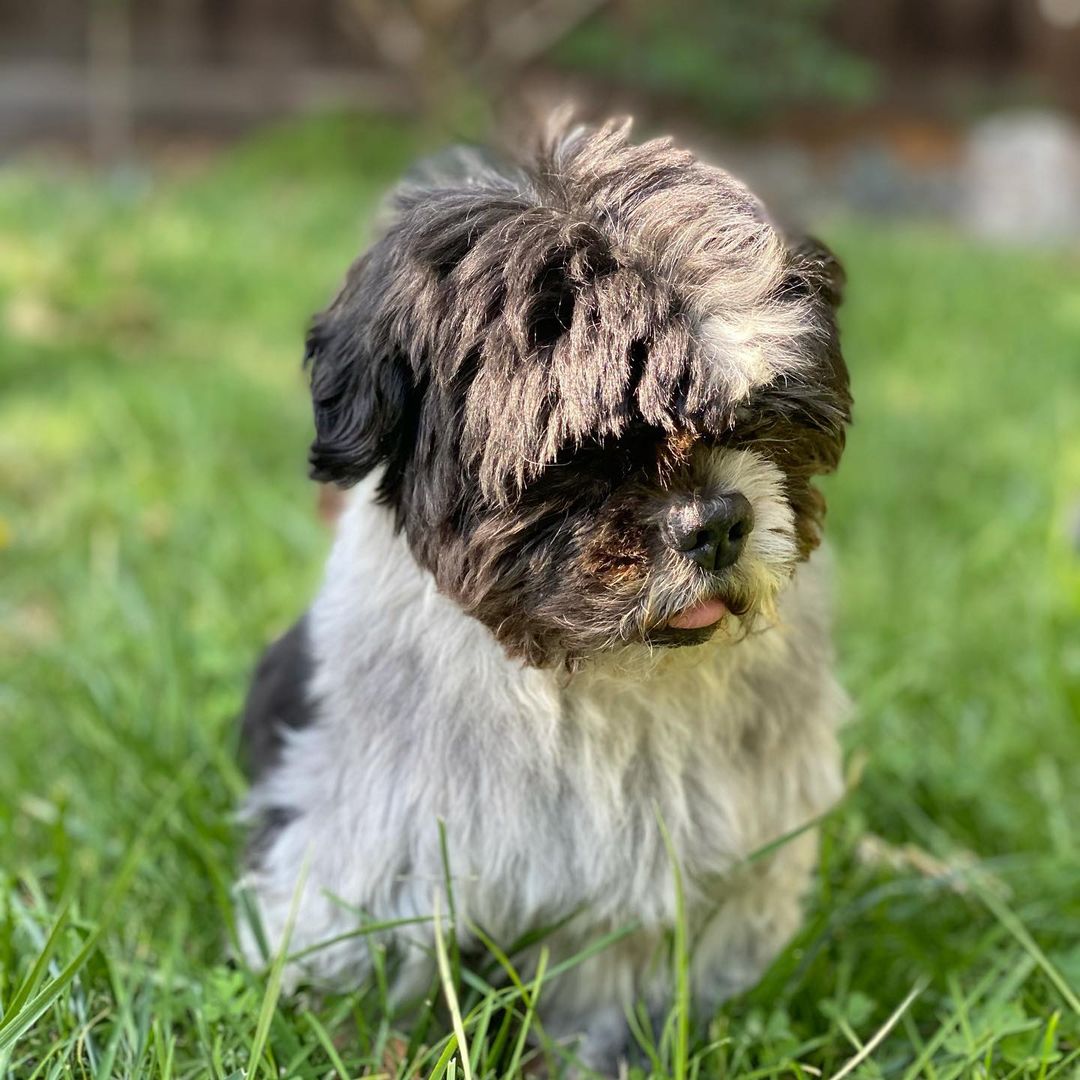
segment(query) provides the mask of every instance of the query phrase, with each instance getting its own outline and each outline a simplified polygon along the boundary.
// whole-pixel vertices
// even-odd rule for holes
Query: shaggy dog
[[[841,793],[836,727],[845,703],[832,671],[820,534],[824,505],[811,480],[839,464],[851,402],[834,319],[843,277],[837,262],[818,242],[785,236],[746,187],[663,140],[632,146],[624,123],[593,130],[554,125],[535,151],[515,164],[463,151],[431,166],[398,188],[379,239],[352,267],[336,300],[315,320],[307,342],[316,433],[310,456],[313,477],[351,487],[321,590],[307,614],[264,655],[248,700],[243,736],[255,783],[246,807],[253,829],[246,883],[268,947],[301,954],[289,977],[347,988],[369,976],[372,937],[354,932],[367,920],[404,923],[377,934],[396,959],[395,991],[403,998],[431,986],[436,907],[448,918],[450,879],[460,947],[478,946],[477,927],[505,946],[545,926],[552,965],[620,928],[628,932],[556,978],[539,999],[546,1031],[571,1041],[585,1064],[610,1069],[628,1047],[626,1010],[638,1001],[663,1011],[672,985],[664,956],[676,918],[673,858],[683,874],[694,1005],[702,1013],[754,981],[794,931],[816,854],[811,824]],[[750,856],[790,832],[795,835],[759,859]],[[257,933],[248,932],[246,952],[258,962]],[[537,946],[519,958],[527,974]]]

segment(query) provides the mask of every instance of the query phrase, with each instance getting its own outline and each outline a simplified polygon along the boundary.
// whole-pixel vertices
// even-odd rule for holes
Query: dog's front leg
[[[538,1010],[546,1035],[566,1049],[568,1056],[590,1072],[606,1076],[618,1075],[621,1062],[641,1060],[645,1056],[632,1032],[627,1014],[643,1005],[651,1017],[664,1016],[670,999],[670,980],[663,935],[642,931],[630,934],[560,975],[543,988]],[[590,939],[567,942],[554,940],[549,943],[555,961],[589,946]],[[571,1068],[568,1075],[581,1075],[584,1071]]]
[[[692,991],[696,1015],[703,1020],[710,1018],[724,1001],[754,986],[767,968],[797,931],[803,920],[803,898],[810,882],[817,851],[817,831],[810,831],[792,840],[764,862],[752,868],[736,882],[723,900],[715,907],[692,943],[690,959]]]

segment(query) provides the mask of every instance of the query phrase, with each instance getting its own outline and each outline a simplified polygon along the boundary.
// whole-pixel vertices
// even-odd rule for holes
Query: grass
[[[415,149],[408,135],[373,122],[332,120],[265,137],[182,179],[65,175],[25,166],[0,173],[0,919],[0,1072],[19,1077],[461,1076],[465,1044],[473,1077],[498,1076],[535,1052],[521,1035],[550,986],[513,980],[496,992],[460,967],[446,942],[461,1037],[440,1013],[410,1033],[384,1006],[383,984],[340,998],[277,1000],[273,973],[260,979],[227,963],[237,836],[229,815],[242,793],[234,720],[257,645],[287,624],[312,592],[328,541],[303,472],[309,417],[298,364],[302,329],[360,246],[377,192]],[[828,488],[839,571],[839,652],[858,713],[846,733],[854,790],[822,829],[822,868],[803,931],[754,991],[730,1004],[687,1044],[678,1014],[642,1053],[653,1075],[688,1077],[1024,1077],[1040,1080],[1077,1075],[1080,1048],[1080,553],[1070,531],[1080,498],[1080,266],[1074,258],[984,251],[938,232],[847,224],[830,231],[853,280],[843,322],[858,407],[846,462]]]

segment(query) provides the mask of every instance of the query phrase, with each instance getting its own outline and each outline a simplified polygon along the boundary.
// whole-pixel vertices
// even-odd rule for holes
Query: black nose
[[[734,564],[743,550],[754,523],[753,509],[748,499],[740,493],[731,493],[710,500],[700,514],[683,516],[671,529],[671,543],[674,548],[691,558],[706,571],[718,572]]]

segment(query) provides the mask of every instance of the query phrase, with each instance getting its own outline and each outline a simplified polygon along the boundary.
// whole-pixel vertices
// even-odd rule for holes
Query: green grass
[[[275,982],[234,969],[226,962],[237,835],[229,816],[244,788],[235,763],[235,716],[257,646],[290,621],[312,592],[328,541],[303,472],[309,413],[298,364],[303,327],[360,246],[377,191],[414,150],[412,139],[378,123],[329,121],[258,140],[186,180],[98,179],[19,167],[0,176],[0,1076],[314,1077],[394,1070],[403,1049],[413,1062],[401,1075],[463,1074],[449,1016],[437,1015],[411,1034],[382,1007],[379,985],[357,995],[275,1002]],[[846,734],[854,790],[824,827],[822,869],[803,932],[756,988],[686,1040],[677,1015],[644,1056],[662,1076],[807,1077],[836,1074],[878,1033],[915,987],[919,992],[852,1074],[861,1077],[1068,1077],[1080,1066],[1080,571],[1069,523],[1080,502],[1080,267],[1075,258],[985,252],[944,234],[847,224],[830,232],[853,280],[843,322],[858,408],[845,465],[828,487],[839,576],[839,648],[857,714]],[[547,984],[484,992],[446,945],[474,1076],[496,1076],[535,1051],[520,1036]],[[955,870],[934,876],[934,858]]]

